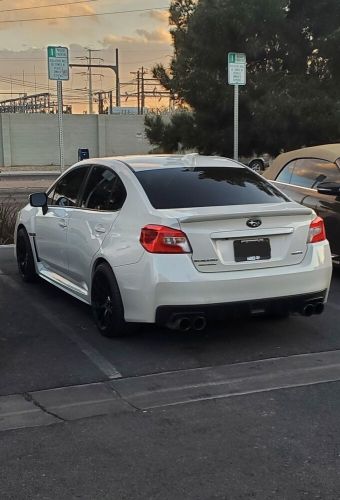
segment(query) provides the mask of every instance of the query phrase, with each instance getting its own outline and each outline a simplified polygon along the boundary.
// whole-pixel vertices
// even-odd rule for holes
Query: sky
[[[98,50],[93,56],[100,58],[107,64],[115,64],[115,49],[119,48],[120,58],[122,106],[136,106],[136,99],[130,94],[136,91],[135,85],[129,85],[136,76],[131,74],[143,66],[149,70],[159,61],[168,66],[172,53],[171,38],[169,34],[168,15],[169,0],[91,0],[80,2],[80,0],[0,0],[0,100],[16,97],[23,92],[30,94],[49,91],[55,93],[56,82],[48,81],[46,49],[48,45],[69,46],[70,62],[80,63],[85,62],[78,58],[86,55],[85,47]],[[73,68],[71,72],[69,82],[64,83],[65,102],[73,101],[73,111],[79,113],[85,112],[88,108],[87,101],[88,76],[85,68]],[[93,84],[94,91],[114,89],[114,73],[108,69],[94,69]],[[145,102],[148,107],[163,107],[168,103],[158,97]],[[144,12],[121,12],[121,11],[145,10]],[[23,20],[42,18],[27,23]]]

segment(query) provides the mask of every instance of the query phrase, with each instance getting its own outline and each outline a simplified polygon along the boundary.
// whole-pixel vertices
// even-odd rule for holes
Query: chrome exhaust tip
[[[314,313],[319,315],[320,313],[321,315],[324,310],[324,304],[321,302],[317,302],[319,303],[315,304],[315,309]]]
[[[309,317],[315,313],[315,309],[314,305],[310,303],[310,304],[305,305],[302,310],[302,314],[305,316]]]
[[[186,317],[182,317],[184,318],[179,319],[179,330],[183,332],[185,332],[190,331],[192,327],[192,323],[190,319],[191,318]]]
[[[192,323],[189,317],[181,317],[171,321],[170,321],[166,324],[167,328],[171,329],[172,330],[178,330],[184,332],[190,331],[192,327]]]
[[[192,328],[196,331],[202,331],[206,328],[207,324],[206,318],[203,316],[198,316],[194,318],[192,322]]]

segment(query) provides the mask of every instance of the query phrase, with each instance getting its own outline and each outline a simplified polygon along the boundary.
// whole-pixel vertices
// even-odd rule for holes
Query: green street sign
[[[50,80],[69,80],[69,59],[68,48],[66,47],[49,46],[47,49],[48,63],[48,75]]]
[[[242,53],[229,52],[228,55],[228,83],[231,85],[246,85],[246,54]]]

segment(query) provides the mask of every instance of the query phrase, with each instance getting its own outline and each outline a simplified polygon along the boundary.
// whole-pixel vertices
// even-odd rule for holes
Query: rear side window
[[[100,166],[94,166],[92,170],[86,185],[82,199],[81,206],[83,208],[102,211],[116,211],[121,209],[126,198],[126,190],[120,178],[110,169]]]
[[[197,167],[193,168],[184,167],[180,168],[166,168],[151,170],[136,171],[135,174],[145,191],[153,207],[157,209],[182,208],[216,206],[238,205],[264,203],[278,203],[289,200],[272,185],[267,181],[246,168],[242,167]]]

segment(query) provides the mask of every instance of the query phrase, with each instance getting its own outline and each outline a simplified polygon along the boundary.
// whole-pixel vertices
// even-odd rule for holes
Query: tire
[[[114,275],[109,265],[104,263],[98,265],[93,275],[91,297],[91,304],[94,320],[98,329],[103,336],[112,338],[123,336],[134,331],[135,325],[131,323],[127,323],[124,318],[124,309],[118,285]]]
[[[264,169],[264,165],[262,161],[260,160],[254,160],[249,163],[249,168],[250,168],[256,172],[260,174],[263,173]]]
[[[17,237],[16,246],[16,250],[18,269],[23,281],[28,282],[35,282],[38,276],[36,272],[34,258],[32,249],[29,237],[25,229],[23,228],[18,230]]]

